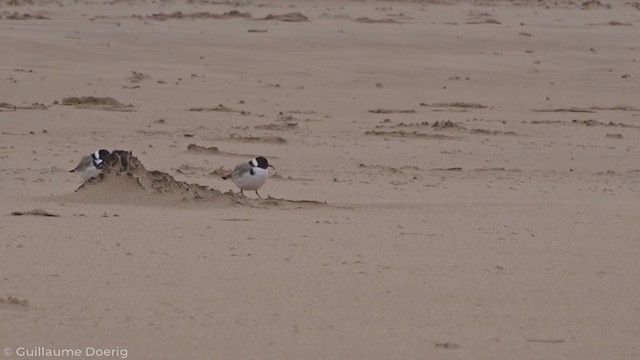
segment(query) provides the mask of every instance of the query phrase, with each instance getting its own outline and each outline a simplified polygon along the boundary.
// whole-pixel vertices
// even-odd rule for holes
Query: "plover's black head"
[[[249,162],[250,165],[254,167],[259,167],[263,169],[267,169],[269,167],[274,167],[268,163],[267,159],[261,156],[259,156]]]
[[[100,149],[91,155],[93,162],[94,166],[99,169],[102,169],[109,161],[111,154],[108,150]]]
[[[109,159],[110,153],[108,150],[100,149],[91,155],[94,160],[101,160],[105,161]]]

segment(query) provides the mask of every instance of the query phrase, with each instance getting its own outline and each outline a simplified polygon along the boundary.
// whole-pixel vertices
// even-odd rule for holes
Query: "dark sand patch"
[[[17,216],[30,215],[35,216],[54,217],[60,217],[60,215],[48,212],[48,211],[39,208],[28,211],[14,211],[10,214],[13,216]]]
[[[59,105],[72,106],[79,109],[92,109],[96,110],[119,111],[127,112],[136,111],[134,106],[130,104],[126,105],[111,97],[104,97],[85,96],[81,97],[67,97],[62,99]],[[53,103],[57,105],[57,102]]]
[[[603,122],[592,119],[584,120],[579,120],[575,119],[570,122],[574,124],[579,124],[589,126],[597,126],[614,127],[635,128],[640,128],[640,126],[621,123],[613,123],[615,122],[611,121],[608,123]]]
[[[458,136],[452,136],[440,134],[431,134],[414,131],[406,131],[402,130],[390,131],[386,131],[370,130],[365,132],[365,135],[379,136],[386,137],[409,138],[420,138],[424,139],[445,140],[459,140],[462,138]]]
[[[533,109],[534,112],[564,112],[583,113],[593,113],[597,112],[594,110],[582,108],[572,107],[570,108],[563,108],[543,109]]]
[[[219,154],[220,150],[216,147],[215,146],[207,147],[199,145],[192,143],[187,146],[187,151],[190,152],[198,153],[203,154]]]
[[[413,123],[402,123],[386,125],[384,124],[375,126],[377,129],[384,128],[430,128],[436,130],[436,131],[451,130],[472,134],[491,135],[511,135],[515,136],[519,134],[512,131],[506,131],[486,129],[476,128],[468,128],[458,123],[448,120],[444,120],[440,121],[436,121],[430,124],[428,121]]]
[[[269,130],[280,131],[297,129],[298,127],[298,123],[294,122],[286,122],[284,123],[274,123],[263,125],[258,125],[253,128],[256,129],[260,129]]]
[[[0,298],[0,308],[20,308],[25,309],[29,307],[29,303],[28,300],[24,299],[19,299],[10,295],[8,297],[4,298]]]
[[[133,18],[140,19],[147,19],[160,21],[164,21],[174,19],[187,19],[191,20],[206,19],[228,19],[243,18],[247,19],[251,18],[251,14],[248,12],[241,12],[233,10],[231,11],[219,14],[206,11],[207,12],[184,13],[180,11],[176,11],[172,13],[168,14],[162,13],[156,13],[149,15],[144,16],[142,15],[132,15]]]
[[[48,108],[47,106],[41,103],[33,103],[30,105],[23,106],[19,106],[12,104],[4,102],[0,102],[0,111],[7,111],[28,110],[47,110]]]
[[[24,13],[12,12],[14,13],[3,12],[3,14],[0,18],[4,18],[10,20],[48,20],[51,18],[47,16],[42,14],[36,14]]]
[[[232,134],[229,138],[221,140],[227,140],[244,142],[251,143],[264,143],[279,144],[283,144],[287,143],[287,139],[277,136],[243,136],[235,134]]]
[[[589,109],[593,110],[614,111],[631,111],[640,112],[640,108],[624,105],[617,105],[615,106],[593,106]]]
[[[481,109],[488,108],[488,106],[480,104],[475,103],[461,102],[451,102],[449,103],[434,103],[430,104],[426,103],[420,103],[421,106],[441,108],[448,108],[446,107],[452,108],[475,109]]]
[[[390,18],[380,19],[375,19],[367,17],[360,17],[355,20],[356,22],[368,24],[401,24],[401,23],[395,20]]]
[[[220,112],[235,113],[239,113],[242,115],[249,115],[250,113],[245,111],[237,110],[231,108],[221,104],[217,105],[219,106],[213,107],[194,107],[189,109],[188,111],[201,112]]]
[[[623,139],[623,135],[618,133],[613,133],[615,134],[606,134],[605,138],[619,139]]]
[[[198,173],[206,173],[208,170],[202,167],[199,167],[193,166],[189,164],[184,164],[174,170],[177,173],[186,175],[190,175]]]
[[[267,17],[260,19],[256,19],[259,20],[274,20],[288,22],[308,22],[309,18],[305,15],[299,12],[292,12],[290,13],[289,13],[277,15],[270,14],[266,16]]]
[[[417,113],[416,110],[412,109],[388,109],[381,108],[377,109],[369,110],[370,113],[381,114],[390,114],[399,113],[412,114]]]

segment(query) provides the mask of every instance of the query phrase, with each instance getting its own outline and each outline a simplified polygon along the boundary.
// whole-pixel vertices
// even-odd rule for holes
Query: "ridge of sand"
[[[129,151],[116,150],[111,153],[111,157],[99,177],[85,181],[73,194],[61,195],[61,199],[78,202],[104,203],[130,205],[165,206],[169,205],[188,204],[227,205],[225,206],[240,205],[258,208],[295,209],[323,206],[327,203],[310,200],[294,200],[280,199],[269,197],[263,200],[244,197],[231,191],[224,193],[216,189],[201,184],[179,181],[169,174],[161,171],[146,169],[142,162]]]

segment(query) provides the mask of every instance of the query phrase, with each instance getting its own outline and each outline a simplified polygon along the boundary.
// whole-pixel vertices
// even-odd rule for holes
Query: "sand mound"
[[[96,202],[137,203],[154,203],[202,201],[217,201],[232,202],[230,197],[217,190],[198,184],[192,184],[176,180],[170,175],[161,171],[147,170],[140,160],[127,151],[116,150],[112,152],[112,156],[101,175],[97,178],[86,181],[75,191],[74,197],[80,200],[92,200]]]
[[[116,150],[111,153],[111,157],[101,175],[97,178],[86,181],[72,194],[62,197],[70,200],[83,202],[143,205],[198,204],[241,205],[259,208],[294,209],[305,208],[327,205],[320,202],[304,200],[290,200],[269,198],[265,200],[260,200],[241,196],[231,191],[224,193],[218,190],[198,184],[179,181],[164,172],[146,169],[140,160],[128,151]]]

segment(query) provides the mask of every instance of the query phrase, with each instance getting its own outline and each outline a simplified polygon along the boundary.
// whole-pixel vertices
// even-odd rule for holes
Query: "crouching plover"
[[[275,168],[269,164],[266,158],[259,156],[248,162],[237,165],[231,174],[221,177],[224,179],[231,179],[234,184],[240,188],[240,192],[244,197],[243,190],[254,190],[259,198],[262,199],[258,192],[258,191],[265,183],[269,174],[267,169],[270,167]]]
[[[102,149],[89,155],[82,157],[80,161],[76,167],[69,171],[78,173],[84,180],[88,180],[97,176],[100,175],[110,156],[110,152],[106,150]]]

